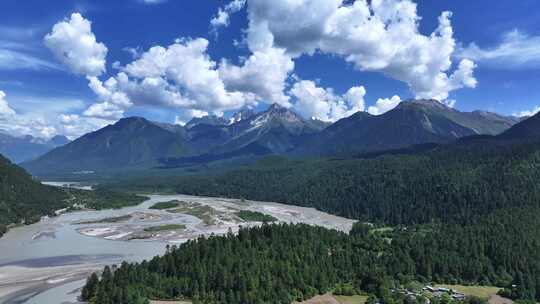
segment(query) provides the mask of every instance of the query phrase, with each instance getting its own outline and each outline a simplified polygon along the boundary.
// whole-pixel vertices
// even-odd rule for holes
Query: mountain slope
[[[504,139],[518,140],[521,139],[527,139],[531,140],[540,139],[540,112],[518,123],[498,136],[499,138]]]
[[[30,136],[20,137],[16,137],[6,134],[0,133],[0,153],[14,162],[19,163],[37,158],[38,157],[59,146],[66,145],[69,141],[65,136],[56,136],[49,140],[44,140]]]
[[[227,119],[213,115],[209,115],[198,118],[194,118],[189,121],[185,126],[188,130],[198,125],[202,125],[221,126],[228,125],[229,121]]]
[[[497,134],[515,123],[517,119],[509,118],[486,112],[462,113],[433,100],[402,102],[398,107],[380,116],[374,116],[364,112],[359,112],[332,125],[313,120],[307,120],[287,108],[274,104],[264,111],[256,114],[248,110],[243,110],[235,114],[231,120],[213,116],[193,119],[185,126],[158,123],[135,117],[122,119],[115,124],[86,135],[35,160],[22,165],[37,176],[49,176],[56,173],[69,174],[80,171],[102,173],[108,173],[126,170],[143,170],[155,167],[183,167],[224,160],[248,160],[268,154],[322,155],[348,156],[363,153],[398,149],[418,144],[451,142],[459,138],[480,134]]]
[[[60,147],[33,161],[24,163],[23,167],[36,175],[48,174],[56,172],[71,173],[78,171],[110,172],[110,171],[134,168],[148,168],[156,164],[156,160],[161,157],[181,155],[189,149],[186,145],[186,140],[183,134],[172,127],[168,128],[151,122],[143,118],[137,117],[123,119],[114,124],[83,136],[65,146]]]
[[[481,112],[464,113],[448,107],[435,100],[416,100],[403,102],[394,109],[379,116],[375,116],[360,112],[339,121],[324,130],[317,136],[311,139],[293,152],[298,155],[349,155],[353,154],[397,149],[413,145],[427,143],[446,143],[462,137],[481,134],[498,134],[516,122],[517,118],[508,118],[491,113]]]
[[[38,220],[43,215],[51,214],[55,210],[63,208],[67,205],[64,201],[66,194],[57,188],[45,186],[38,182],[33,180],[30,175],[21,168],[13,164],[7,159],[0,155],[0,237],[4,232],[7,225],[11,223],[18,223],[22,221],[26,223],[30,223]]]
[[[181,157],[161,159],[161,163],[166,167],[180,167],[188,164],[201,163],[235,158],[256,157],[267,154],[280,154],[292,150],[327,126],[325,123],[312,120],[306,120],[294,112],[277,104],[273,104],[265,111],[256,114],[248,110],[243,110],[233,115],[230,125],[220,125],[199,123],[188,129],[189,139],[192,153]]]
[[[232,151],[254,143],[267,148],[274,153],[280,153],[285,152],[297,146],[306,136],[316,133],[320,130],[320,126],[310,121],[304,119],[294,112],[277,104],[273,104],[267,110],[231,125],[229,128],[233,137],[226,143],[214,150],[221,152]]]

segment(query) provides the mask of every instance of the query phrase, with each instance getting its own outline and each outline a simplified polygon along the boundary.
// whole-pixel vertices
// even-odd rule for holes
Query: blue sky
[[[398,12],[416,6],[416,12],[403,15],[416,17],[417,33],[410,33],[404,23],[403,41],[416,40],[405,53],[392,38],[400,36],[398,31],[340,31],[352,22],[337,13],[340,7],[351,6],[353,1],[326,0],[336,5],[331,8],[321,0],[303,0],[313,13],[308,14],[285,0],[264,3],[259,0],[212,1],[156,0],[80,1],[3,0],[0,6],[0,89],[0,113],[4,107],[4,118],[0,115],[0,129],[16,134],[26,133],[47,137],[58,133],[75,137],[126,116],[136,115],[167,122],[184,122],[191,117],[214,113],[227,115],[242,106],[265,108],[269,103],[277,102],[291,107],[304,115],[334,121],[358,110],[380,114],[395,105],[397,101],[417,97],[436,97],[460,110],[488,110],[507,115],[534,111],[540,103],[540,2],[532,0],[510,1],[465,0],[411,1],[384,0],[376,15],[396,14],[394,5],[406,3]],[[63,22],[68,29],[74,28],[96,40],[87,48],[96,50],[86,52],[59,32],[48,40],[44,37],[55,33],[53,26]],[[180,61],[172,58],[158,74],[141,72],[145,67],[158,65],[155,54],[143,54],[158,45],[171,56],[188,56]],[[454,32],[450,40],[426,42],[441,25],[439,18],[444,11],[452,11],[448,28]],[[79,13],[82,21],[91,24],[90,32],[76,27],[72,13]],[[107,88],[105,81],[111,77],[121,83],[119,73],[127,73],[126,83]],[[108,90],[104,95],[89,87],[92,76]],[[436,68],[433,78],[409,71],[420,67],[430,69]],[[166,85],[147,87],[142,83],[151,78],[165,81]],[[85,65],[90,59],[104,59],[103,69]],[[330,26],[333,21],[341,26],[331,32],[319,28],[320,23]],[[270,33],[274,43],[256,44],[262,39],[266,39]],[[229,17],[228,23],[218,19],[220,10]],[[74,58],[62,58],[75,47]],[[269,24],[268,29],[261,30],[253,24]],[[425,64],[419,65],[422,56],[428,58]],[[440,58],[439,53],[449,52],[448,57]],[[187,66],[182,71],[175,69],[177,65]],[[450,60],[452,66],[445,68],[445,60]],[[191,77],[201,80],[193,85]],[[253,56],[253,66],[246,64]],[[442,75],[443,83],[434,78]],[[379,64],[371,64],[384,56]],[[399,22],[392,18],[387,24]]]

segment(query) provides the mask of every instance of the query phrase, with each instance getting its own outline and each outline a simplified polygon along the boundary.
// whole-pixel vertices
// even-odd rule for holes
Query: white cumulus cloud
[[[379,98],[373,106],[369,106],[368,110],[368,114],[369,113],[373,115],[380,115],[385,113],[393,109],[401,102],[401,98],[399,96],[395,95],[393,97],[389,98]]]
[[[284,94],[284,90],[286,85],[286,81],[290,74],[294,69],[294,63],[290,56],[287,55],[283,49],[271,48],[261,50],[257,50],[251,56],[245,60],[241,66],[237,66],[226,61],[222,61],[219,71],[220,76],[229,90],[241,91],[255,95],[259,100],[263,100],[272,103],[277,103],[285,106],[289,106],[289,97]]]
[[[54,25],[51,32],[45,36],[44,41],[46,46],[50,49],[57,59],[77,74],[92,76],[100,76],[106,69],[106,61],[107,49],[105,45],[96,41],[96,38],[91,28],[91,22],[86,19],[79,13],[73,13],[70,18],[60,22]]]
[[[209,113],[205,111],[195,110],[184,110],[186,111],[182,111],[177,115],[175,117],[174,125],[175,124],[183,126],[193,118],[199,118],[210,115],[209,114]]]
[[[216,32],[220,27],[225,27],[229,25],[230,15],[235,13],[241,10],[246,4],[246,0],[233,0],[223,7],[219,8],[217,14],[211,19],[210,23],[212,32]]]
[[[250,89],[246,87],[242,89],[238,86],[247,86],[259,79],[251,79],[243,84],[246,79],[251,76],[248,69],[261,68],[275,68],[274,65],[258,66],[262,59],[255,64],[248,60],[243,67],[236,67],[224,62],[222,68],[207,55],[208,40],[201,38],[196,39],[180,39],[167,47],[155,46],[140,54],[139,58],[123,67],[119,73],[103,82],[96,77],[88,77],[90,87],[98,98],[98,102],[90,107],[84,114],[90,116],[111,119],[115,119],[121,117],[126,109],[134,105],[154,105],[167,107],[183,113],[181,117],[201,111],[215,113],[240,108],[247,105],[252,105],[268,96],[277,99],[286,97],[278,94],[277,90],[272,88],[269,79],[275,74],[268,70],[263,84]]]
[[[59,134],[65,135],[72,139],[113,122],[109,120],[81,117],[76,114],[57,114],[58,110],[53,107],[47,111],[20,113],[15,112],[8,104],[6,93],[0,90],[0,130],[14,136],[20,136],[31,135],[35,137],[47,138],[47,139]]]
[[[364,111],[364,98],[366,91],[364,87],[353,87],[349,89],[347,93],[342,96],[335,95],[333,90],[319,87],[313,81],[307,80],[302,80],[295,83],[290,91],[291,95],[295,97],[296,101],[294,107],[298,112],[306,117],[333,122],[345,117],[347,117],[359,111]]]
[[[0,118],[5,117],[3,118],[10,116],[15,115],[15,111],[10,107],[6,99],[5,100],[6,95],[1,89],[0,91]]]
[[[393,78],[405,82],[418,98],[435,98],[441,100],[446,99],[450,91],[463,87],[470,87],[477,84],[471,80],[474,64],[461,64],[452,72],[452,56],[456,45],[450,20],[451,12],[444,12],[440,15],[438,28],[429,35],[422,35],[418,30],[420,18],[417,14],[416,4],[409,0],[375,0],[371,1],[359,0],[351,4],[341,0],[248,0],[249,27],[247,31],[247,43],[251,50],[265,49],[271,47],[283,48],[294,57],[319,51],[340,56],[360,70],[380,72]]]
[[[513,114],[513,116],[520,117],[529,117],[534,115],[540,112],[540,106],[536,106],[530,110],[526,110],[518,112]]]

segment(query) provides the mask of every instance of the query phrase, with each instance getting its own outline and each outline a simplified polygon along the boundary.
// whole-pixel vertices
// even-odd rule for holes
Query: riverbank
[[[23,303],[35,296],[47,290],[69,283],[86,279],[92,272],[98,271],[105,265],[101,264],[91,264],[89,265],[75,265],[37,268],[33,267],[11,266],[4,266],[0,267],[0,303]]]

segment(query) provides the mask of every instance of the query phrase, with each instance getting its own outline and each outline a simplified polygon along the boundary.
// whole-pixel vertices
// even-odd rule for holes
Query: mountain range
[[[275,104],[258,114],[250,110],[243,110],[233,115],[230,121],[216,115],[193,119],[184,126],[153,122],[139,117],[124,118],[114,124],[83,136],[66,145],[59,147],[36,159],[22,165],[34,175],[45,176],[53,173],[94,172],[110,172],[154,168],[175,168],[220,161],[251,158],[271,154],[298,156],[349,156],[357,154],[402,148],[423,143],[447,143],[463,137],[478,135],[495,135],[503,132],[519,121],[519,118],[503,116],[488,112],[461,112],[434,100],[412,100],[403,102],[394,109],[378,116],[360,112],[331,124],[304,118],[287,108]]]
[[[324,156],[341,155],[345,156],[357,153],[375,152],[387,150],[403,148],[408,146],[426,143],[444,143],[453,141],[459,138],[476,135],[496,135],[506,130],[519,121],[519,118],[511,116],[502,116],[494,113],[481,111],[467,112],[461,112],[435,100],[410,100],[401,103],[394,109],[376,117],[366,112],[358,112],[351,116],[340,120],[327,128],[294,151],[295,155],[311,155]]]
[[[2,154],[13,162],[18,163],[34,159],[44,154],[57,147],[67,144],[69,140],[66,136],[56,136],[48,140],[31,136],[29,135],[21,137],[17,137],[2,133],[0,133],[0,154]]]

